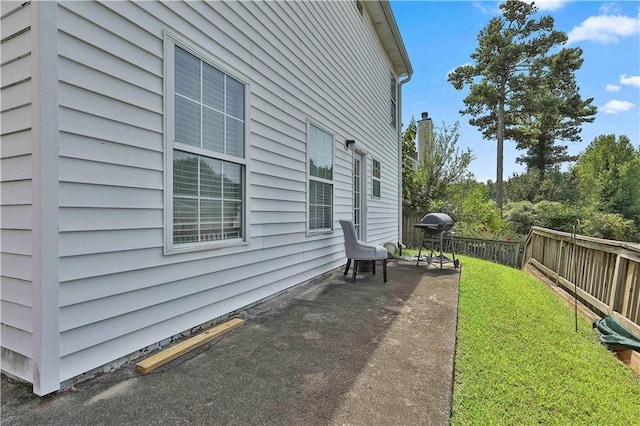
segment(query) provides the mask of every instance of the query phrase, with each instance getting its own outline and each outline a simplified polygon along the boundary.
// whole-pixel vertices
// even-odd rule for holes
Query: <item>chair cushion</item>
[[[387,250],[384,246],[375,246],[376,252],[376,259],[387,259],[388,255],[388,251]]]
[[[360,242],[357,249],[352,250],[346,255],[349,257],[356,260],[382,260],[388,258],[388,251],[383,246],[375,245],[365,245],[364,243]]]

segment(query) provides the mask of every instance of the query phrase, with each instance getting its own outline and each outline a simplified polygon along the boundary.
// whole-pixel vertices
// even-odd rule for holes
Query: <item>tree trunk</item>
[[[498,109],[497,144],[497,165],[496,188],[496,200],[497,206],[500,211],[501,218],[502,218],[503,208],[503,154],[505,118],[504,103],[504,88],[502,88]]]

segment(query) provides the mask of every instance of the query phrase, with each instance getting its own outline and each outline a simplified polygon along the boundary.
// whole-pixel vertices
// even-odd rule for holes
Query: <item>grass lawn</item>
[[[457,344],[455,360],[455,378],[451,421],[453,425],[477,424],[545,424],[640,425],[640,378],[614,358],[599,341],[589,322],[579,318],[577,334],[575,330],[573,310],[569,309],[543,284],[522,271],[462,256],[462,272],[459,297]]]

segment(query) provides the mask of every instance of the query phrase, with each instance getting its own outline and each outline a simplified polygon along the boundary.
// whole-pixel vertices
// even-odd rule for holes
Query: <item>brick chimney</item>
[[[417,121],[417,137],[416,135],[417,143],[418,158],[421,162],[425,155],[429,155],[433,149],[433,140],[434,140],[432,119],[429,117],[427,112],[422,112],[422,116],[421,120]]]

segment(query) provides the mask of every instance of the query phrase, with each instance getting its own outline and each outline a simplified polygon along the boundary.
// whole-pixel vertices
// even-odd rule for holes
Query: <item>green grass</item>
[[[415,248],[405,248],[403,249],[402,250],[402,256],[417,256],[419,252],[419,249]],[[429,254],[428,252],[425,254]],[[398,254],[398,252],[395,253]]]
[[[478,424],[556,424],[623,425],[640,424],[640,378],[614,358],[598,340],[589,322],[579,317],[577,334],[575,330],[573,310],[566,308],[546,286],[524,272],[463,256],[459,300],[459,316],[455,365],[455,378],[451,421],[453,425]]]

